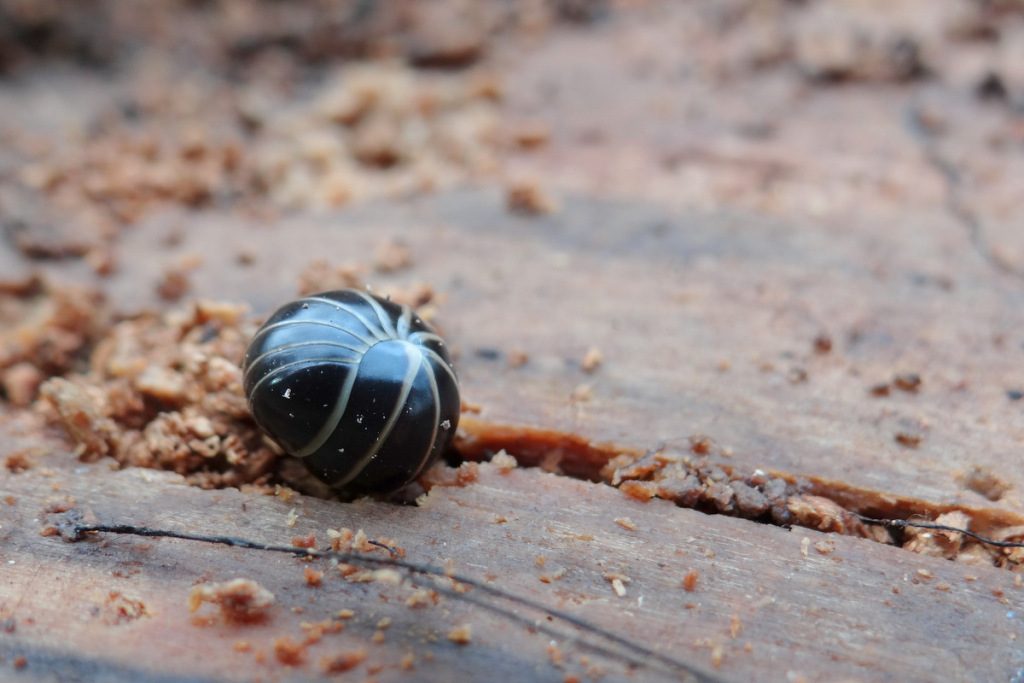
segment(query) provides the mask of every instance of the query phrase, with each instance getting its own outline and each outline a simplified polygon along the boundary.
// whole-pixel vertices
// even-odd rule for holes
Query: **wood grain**
[[[645,204],[567,198],[560,214],[537,221],[508,216],[493,193],[465,192],[392,206],[367,207],[318,219],[294,219],[255,232],[246,224],[217,217],[198,222],[181,249],[208,255],[193,280],[197,296],[248,301],[256,312],[264,314],[293,294],[296,276],[317,253],[370,254],[384,239],[402,239],[416,255],[415,267],[403,276],[370,278],[375,287],[426,280],[444,297],[439,323],[457,352],[466,398],[483,408],[480,419],[496,424],[555,430],[593,442],[642,451],[663,444],[686,449],[689,435],[706,434],[734,452],[728,463],[741,471],[774,470],[841,483],[848,487],[935,503],[1019,513],[1020,469],[1003,467],[1018,445],[1019,410],[1002,392],[1002,353],[982,350],[993,320],[1003,327],[1022,311],[982,284],[949,292],[923,290],[910,276],[915,266],[906,263],[898,277],[880,277],[867,268],[870,234],[825,235],[748,216],[706,216]],[[134,233],[125,243],[127,267],[112,286],[116,300],[143,306],[149,289],[135,286],[151,269],[145,256],[159,229]],[[974,466],[993,472],[1010,490],[994,502],[965,487],[961,477]],[[890,397],[872,398],[869,388],[902,372],[918,372],[924,381],[918,394],[892,390]],[[233,263],[235,243],[246,242],[257,255],[257,266],[243,270]],[[605,362],[592,376],[578,366],[591,345],[601,349]],[[814,352],[813,341],[824,330],[833,330],[834,351],[824,355]],[[906,448],[894,438],[904,430],[924,434],[919,448]],[[525,351],[530,361],[522,368],[510,368],[504,354]],[[581,383],[592,387],[593,399],[578,403],[570,398]],[[478,352],[498,350],[493,360]]]
[[[579,633],[557,641],[565,662],[556,668],[546,652],[550,639],[445,597],[435,606],[414,610],[403,604],[410,590],[377,583],[346,583],[322,560],[309,565],[327,571],[322,587],[308,588],[303,578],[304,562],[293,558],[179,541],[106,536],[76,543],[38,536],[41,526],[58,517],[43,512],[53,501],[66,501],[98,522],[138,524],[194,533],[229,534],[277,544],[311,532],[324,542],[326,527],[362,528],[372,537],[393,537],[411,561],[436,564],[553,606],[710,671],[724,680],[931,680],[938,669],[950,680],[1008,680],[1024,666],[1020,653],[1022,589],[1007,571],[960,565],[853,538],[767,526],[681,509],[665,502],[638,503],[607,486],[573,480],[532,469],[504,473],[484,464],[478,481],[462,488],[435,488],[419,509],[372,502],[345,504],[304,498],[293,502],[230,491],[203,491],[181,484],[177,476],[142,470],[110,471],[102,464],[73,468],[38,468],[7,479],[17,503],[0,507],[5,582],[0,587],[0,612],[17,626],[1,638],[4,657],[26,656],[29,679],[134,680],[301,680],[318,675],[321,657],[366,646],[366,667],[382,665],[378,680],[473,678],[485,670],[505,680],[553,680],[597,665],[609,680],[658,679],[665,675],[649,669],[632,673],[573,644]],[[266,624],[193,626],[186,602],[193,584],[240,577],[254,578],[278,597]],[[297,668],[278,664],[270,652],[275,637],[302,638],[300,623],[327,619],[341,608],[356,612],[342,633],[325,635]],[[473,643],[459,647],[444,639],[449,629],[463,622],[472,624]],[[145,614],[133,618],[117,617],[122,599],[143,602]],[[392,619],[382,644],[367,644],[378,621]],[[626,576],[625,596],[617,597],[606,576]],[[411,651],[417,659],[413,673],[398,668],[401,658]],[[683,576],[696,571],[696,589],[684,591]],[[238,639],[250,642],[254,652],[234,652]],[[293,528],[285,522],[293,506],[300,516]],[[635,530],[621,527],[618,518],[629,518]]]

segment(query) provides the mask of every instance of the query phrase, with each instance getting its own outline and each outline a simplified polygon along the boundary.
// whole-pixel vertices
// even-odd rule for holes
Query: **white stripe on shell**
[[[340,348],[350,350],[360,354],[364,353],[368,347],[362,346],[358,347],[350,346],[336,342],[322,341],[308,341],[304,342],[297,342],[274,347],[260,355],[248,363],[248,367],[251,368],[261,361],[275,353],[296,348],[311,346],[326,346]],[[358,360],[358,357],[351,360]]]
[[[431,390],[434,406],[434,410],[433,427],[431,437],[421,462],[415,471],[412,480],[418,477],[430,461],[434,448],[439,426],[441,405],[439,390],[433,370],[425,356],[421,355],[420,368],[425,370]]]
[[[419,368],[416,362],[417,358],[413,356],[415,349],[412,345],[402,344],[408,361],[408,368],[403,380],[400,392],[395,405],[391,411],[377,438],[368,452],[350,469],[349,473],[334,481],[331,485],[335,487],[340,487],[346,485],[360,475],[377,454],[389,436],[402,411],[404,405],[407,400]]]
[[[411,326],[412,310],[407,306],[402,306],[403,311],[398,323],[397,330],[398,335],[403,339],[408,339],[410,335],[409,331]]]
[[[337,399],[328,417],[319,431],[305,446],[292,455],[298,458],[305,458],[319,450],[335,432],[344,414],[350,399],[353,387],[358,374],[358,368],[349,372],[342,386]]]
[[[443,346],[444,346],[444,341],[440,336],[434,333],[421,331],[410,334],[408,337],[410,341],[414,341],[418,343],[430,342],[431,341]]]
[[[354,365],[356,362],[348,359],[332,358],[324,359],[308,359],[296,361],[279,366],[275,368],[260,378],[252,388],[249,393],[250,397],[256,396],[257,392],[264,382],[284,370],[306,364]]]
[[[374,340],[370,340],[344,327],[325,321],[302,319],[297,320],[287,320],[278,322],[262,327],[257,333],[256,338],[271,330],[291,326],[303,324],[317,325],[338,330],[351,336],[363,344],[368,348],[381,338],[375,336]]]
[[[398,337],[397,332],[389,316],[384,310],[382,306],[370,295],[362,291],[354,290],[356,294],[365,300],[374,310],[381,324],[382,329],[393,338]]]
[[[382,340],[387,338],[386,332],[385,328],[373,324],[363,315],[348,304],[321,297],[306,297],[301,301],[312,301],[322,303],[333,307],[337,310],[347,313],[355,318],[378,340]]]
[[[422,347],[417,347],[421,352],[430,356],[436,360],[439,365],[443,367],[453,382],[458,386],[458,381],[453,370],[449,365],[437,352],[430,348],[420,346]]]

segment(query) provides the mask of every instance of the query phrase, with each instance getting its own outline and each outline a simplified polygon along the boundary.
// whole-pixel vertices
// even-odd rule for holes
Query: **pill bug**
[[[275,311],[254,335],[243,363],[243,385],[254,421],[288,453],[301,459],[310,472],[331,486],[346,493],[388,492],[411,482],[447,448],[457,427],[460,409],[459,385],[443,340],[410,309],[357,289],[324,292],[288,303]]]

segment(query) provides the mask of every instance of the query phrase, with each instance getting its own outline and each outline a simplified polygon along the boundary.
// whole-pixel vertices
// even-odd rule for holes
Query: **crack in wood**
[[[637,499],[661,498],[709,514],[720,514],[783,527],[800,527],[861,537],[906,549],[904,531],[930,530],[949,534],[956,546],[948,558],[953,560],[969,542],[992,547],[992,564],[1013,570],[1020,560],[993,551],[997,548],[1004,550],[1024,548],[1024,543],[1011,540],[1020,536],[1024,520],[1019,514],[999,509],[938,503],[850,486],[842,482],[772,470],[744,472],[710,458],[713,443],[706,437],[692,440],[690,452],[671,451],[663,447],[644,451],[612,444],[593,444],[581,436],[548,430],[492,424],[467,416],[462,422],[455,446],[460,456],[471,461],[481,461],[502,450],[515,456],[522,465],[539,467],[557,474],[608,484]],[[958,527],[937,522],[943,515],[962,513],[968,524]]]
[[[722,679],[693,664],[654,650],[619,634],[593,624],[573,614],[515,594],[482,580],[458,574],[443,568],[389,557],[383,558],[366,555],[356,551],[346,552],[270,544],[232,536],[214,536],[123,524],[83,524],[81,513],[73,509],[65,513],[57,525],[63,538],[70,542],[80,541],[95,533],[121,534],[141,537],[176,539],[309,558],[318,558],[365,567],[370,569],[391,568],[404,570],[411,585],[434,591],[448,598],[469,603],[503,618],[555,638],[566,639],[567,635],[539,620],[523,616],[495,602],[501,601],[542,614],[549,620],[558,620],[584,634],[600,639],[603,643],[586,642],[579,638],[574,639],[580,646],[612,659],[617,659],[639,668],[660,667],[687,683],[721,683]],[[466,593],[467,586],[489,596],[485,601]],[[436,579],[453,582],[451,587],[439,584]]]

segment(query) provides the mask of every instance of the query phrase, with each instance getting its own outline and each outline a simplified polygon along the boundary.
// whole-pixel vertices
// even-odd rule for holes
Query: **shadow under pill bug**
[[[395,490],[415,479],[448,447],[458,425],[460,402],[458,383],[444,341],[407,306],[402,306],[359,290],[350,289],[321,293],[286,304],[273,313],[252,338],[243,366],[245,393],[255,422],[290,454],[301,459],[309,471],[334,488],[347,493],[384,492]]]

